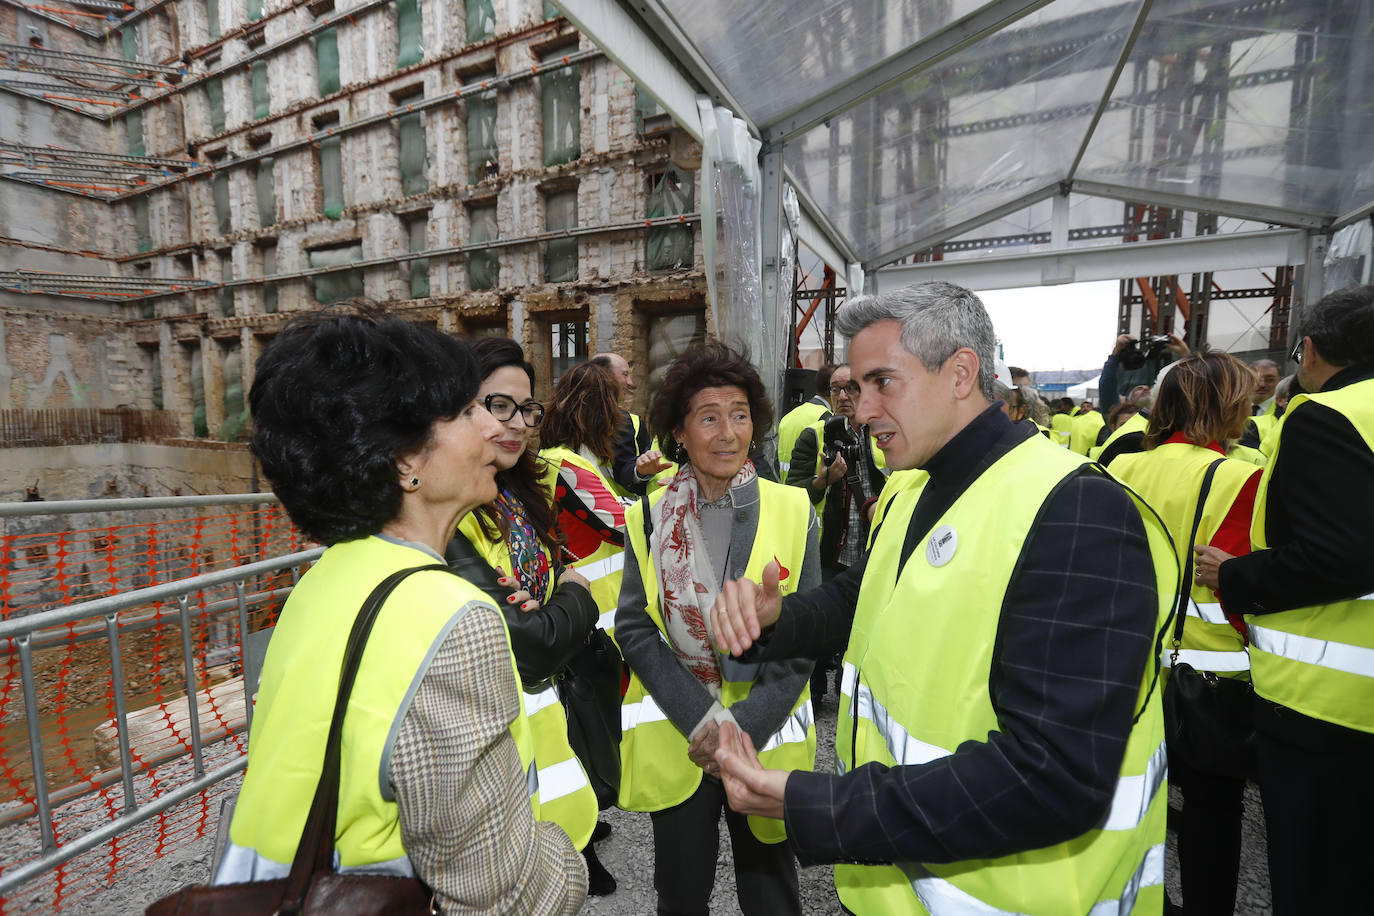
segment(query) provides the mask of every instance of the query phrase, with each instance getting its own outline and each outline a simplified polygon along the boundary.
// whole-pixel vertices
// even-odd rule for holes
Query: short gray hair
[[[894,319],[900,322],[902,345],[930,371],[938,370],[959,348],[970,348],[979,358],[978,385],[984,398],[994,400],[994,365],[995,337],[991,321],[978,295],[963,287],[943,281],[929,281],[872,296],[853,298],[843,306],[838,315],[837,328],[846,338],[852,338],[865,328],[881,320]]]

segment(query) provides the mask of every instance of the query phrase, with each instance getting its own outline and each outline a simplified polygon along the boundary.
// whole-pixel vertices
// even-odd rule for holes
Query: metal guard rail
[[[0,896],[6,896],[27,882],[171,808],[245,768],[246,756],[208,773],[204,770],[188,597],[197,590],[232,583],[235,587],[241,642],[248,627],[245,582],[255,576],[295,568],[318,558],[323,551],[321,547],[68,606],[0,622],[0,647],[16,646],[20,658],[23,693],[42,847],[39,857],[11,868],[0,874]],[[103,617],[109,645],[125,812],[102,826],[58,847],[54,834],[39,718],[33,655],[35,634],[96,616]],[[195,779],[145,804],[136,804],[119,642],[119,611],[167,599],[176,599],[181,623],[183,664]],[[47,510],[24,514],[50,514],[54,511],[96,511],[91,504],[100,503],[100,510],[111,510],[119,500],[93,500],[70,504],[50,503],[26,504]],[[249,501],[244,493],[237,498],[213,497],[181,497],[178,505],[188,505],[190,500]],[[246,709],[251,720],[252,697],[245,681]],[[265,494],[250,494],[261,502]],[[81,505],[80,509],[66,509],[66,505]],[[149,508],[147,499],[135,501]]]

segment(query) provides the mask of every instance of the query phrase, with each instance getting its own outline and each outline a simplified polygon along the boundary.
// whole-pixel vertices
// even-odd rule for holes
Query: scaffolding
[[[114,202],[130,189],[143,186],[156,177],[179,176],[213,168],[206,164],[187,159],[102,153],[94,151],[32,146],[0,140],[0,167],[9,167],[8,171],[0,172],[0,178],[32,184],[58,191]]]

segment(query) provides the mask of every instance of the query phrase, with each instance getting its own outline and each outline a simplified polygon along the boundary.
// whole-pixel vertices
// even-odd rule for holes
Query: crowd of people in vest
[[[839,902],[852,914],[1230,914],[1235,908],[1245,781],[1257,779],[1263,803],[1274,914],[1351,913],[1369,906],[1362,867],[1374,851],[1374,556],[1374,286],[1336,291],[1301,311],[1287,379],[1270,360],[1247,365],[1223,351],[1192,352],[1175,336],[1143,362],[1123,335],[1104,366],[1098,402],[1044,401],[1021,370],[995,371],[993,324],[974,292],[937,281],[848,301],[838,314],[849,362],[819,370],[815,395],[779,418],[748,356],[714,340],[692,346],[654,377],[646,415],[630,413],[636,375],[624,357],[607,352],[566,370],[540,404],[535,369],[514,339],[461,340],[351,300],[292,320],[260,357],[252,390],[253,452],[296,525],[327,548],[290,594],[264,661],[245,774],[216,883],[285,876],[315,789],[348,629],[372,588],[397,571],[423,566],[388,597],[365,650],[345,719],[335,851],[340,869],[421,877],[442,913],[572,913],[617,883],[595,852],[608,806],[650,814],[658,914],[707,914],[724,818],[740,910],[748,916],[799,913],[798,866],[832,865]],[[1221,767],[1166,739],[1166,685],[1186,672],[1245,691],[1243,768]],[[832,688],[838,695],[834,772],[816,771],[816,703]],[[1165,895],[1165,831],[1176,828],[1182,900]],[[587,696],[610,697],[611,749],[598,748]],[[1181,790],[1182,811],[1170,815],[1168,785]]]

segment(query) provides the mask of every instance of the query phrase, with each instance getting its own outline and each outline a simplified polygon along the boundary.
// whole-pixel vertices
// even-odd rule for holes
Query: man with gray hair
[[[870,553],[831,583],[782,600],[775,565],[763,568],[760,584],[743,578],[726,584],[712,611],[713,634],[722,650],[764,663],[775,658],[821,656],[845,646],[836,774],[763,770],[747,737],[723,728],[718,758],[732,808],[750,814],[784,819],[793,848],[804,863],[838,862],[834,881],[844,906],[855,913],[994,912],[1161,912],[1167,795],[1155,641],[1175,600],[1178,572],[1172,547],[1158,518],[1084,458],[1054,446],[1030,424],[1012,423],[993,400],[993,328],[978,296],[948,283],[924,283],[845,306],[839,321],[860,390],[855,419],[868,425],[894,473],[879,502]]]
[[[1257,415],[1273,415],[1275,408],[1275,390],[1281,374],[1279,367],[1274,361],[1267,359],[1259,359],[1251,364],[1251,368],[1256,372],[1256,378],[1252,414]]]

